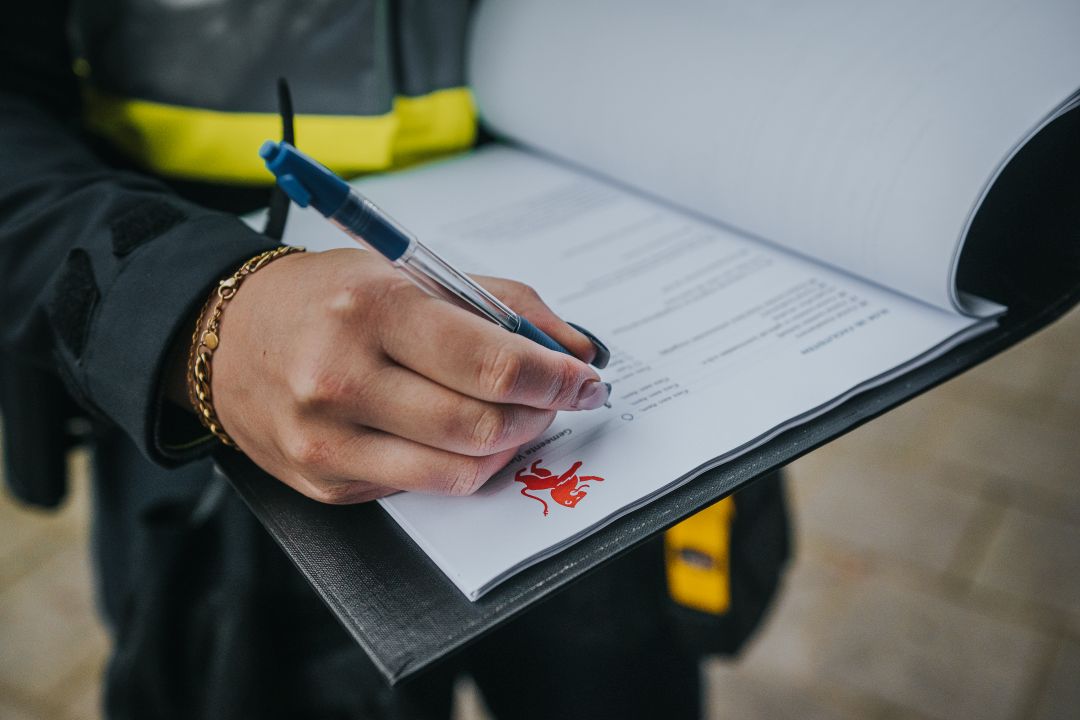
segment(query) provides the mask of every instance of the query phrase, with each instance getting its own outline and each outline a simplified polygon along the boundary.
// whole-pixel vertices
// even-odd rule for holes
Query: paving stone
[[[1034,714],[1035,720],[1074,720],[1080,712],[1080,643],[1073,641],[1065,641],[1057,654],[1054,665]]]
[[[975,576],[976,587],[1003,593],[1026,602],[1080,616],[1080,525],[1036,515],[1010,507],[991,542],[984,559]]]
[[[870,458],[876,461],[882,458],[898,460],[909,457],[914,453],[924,456],[933,456],[948,439],[953,415],[957,410],[957,403],[935,389],[910,401],[867,423],[828,445],[825,449],[862,459]]]
[[[452,715],[453,720],[493,720],[487,710],[481,694],[474,682],[469,677],[459,679],[455,685]]]
[[[5,720],[44,720],[43,716],[24,708],[15,705],[3,699],[0,699],[0,719]]]
[[[1080,444],[1075,426],[1063,423],[1051,424],[1033,419],[1004,414],[997,410],[973,404],[968,404],[958,409],[948,439],[941,452],[942,457],[959,467],[964,467],[1004,486],[1013,497],[1039,492],[1049,501],[1055,503],[1080,503]]]
[[[1080,419],[1080,352],[1074,349],[1074,358],[1057,393],[1058,405],[1057,409],[1059,417],[1076,419]]]
[[[21,688],[29,695],[44,699],[56,690],[71,673],[94,658],[103,656],[107,646],[106,636],[94,619],[88,558],[84,546],[74,544],[60,552],[35,571],[0,593],[0,630],[4,639],[0,646],[0,683]]]
[[[65,688],[63,720],[100,720],[102,713],[102,679],[105,667],[105,657],[96,658],[86,665],[82,671],[78,672],[77,676],[69,679]]]
[[[1032,401],[1042,402],[1056,396],[1072,362],[1062,349],[1072,342],[1072,335],[1055,326],[1038,335],[1026,340],[945,384],[942,388],[946,395],[955,396],[975,393],[982,401],[1013,411],[1037,407]]]
[[[942,399],[933,391],[906,404],[797,460],[789,469],[791,497],[796,508],[801,510],[813,502],[814,496],[824,490],[831,476],[849,473],[851,468],[865,465],[877,466],[884,462],[898,464],[913,458],[920,461],[935,457],[950,425],[949,413],[956,411],[956,403]]]
[[[756,635],[744,650],[740,665],[747,672],[786,678],[793,682],[811,683],[818,678],[820,652],[839,623],[843,622],[852,588],[865,575],[866,569],[855,560],[847,562],[837,557],[826,563],[808,548],[803,548],[788,573],[776,603]]]
[[[0,486],[0,527],[4,529],[0,539],[0,591],[31,569],[40,565],[59,550],[76,543],[83,542],[88,531],[89,503],[88,478],[81,477],[71,484],[68,497],[58,510],[45,510],[20,504],[7,494],[6,488]]]
[[[1072,337],[1080,337],[1080,308],[1074,308],[1068,312],[1051,326],[1053,328],[1067,328]]]
[[[913,589],[883,576],[859,585],[843,623],[833,626],[819,657],[821,672],[833,682],[905,706],[932,718],[980,718],[984,720],[1006,720],[1016,716],[1038,659],[1048,640],[1022,625],[1004,622],[951,602],[929,592]]]
[[[876,710],[849,698],[838,699],[823,688],[814,689],[789,683],[782,679],[744,671],[729,661],[711,660],[703,665],[703,677],[706,684],[706,717],[710,720],[749,720],[753,719],[784,720],[863,720],[883,714],[881,710]]]
[[[81,541],[78,533],[73,532],[66,518],[42,516],[38,513],[19,509],[9,513],[0,513],[0,522],[13,537],[0,544],[0,592],[18,581],[60,551]]]
[[[912,453],[902,462],[881,458],[876,462],[857,462],[853,460],[835,463],[820,489],[801,508],[801,525],[807,533],[823,535],[853,545],[859,550],[898,559],[925,567],[936,572],[943,572],[949,567],[967,527],[984,502],[979,499],[926,479],[928,459]]]
[[[787,494],[790,505],[795,508],[805,507],[822,487],[826,477],[833,472],[833,467],[842,457],[838,453],[831,451],[828,445],[804,456],[786,468]]]

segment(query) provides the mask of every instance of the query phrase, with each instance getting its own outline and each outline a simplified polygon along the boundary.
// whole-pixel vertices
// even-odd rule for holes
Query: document
[[[602,376],[613,385],[611,409],[561,414],[545,434],[522,447],[512,462],[473,496],[456,498],[402,492],[379,502],[471,600],[510,576],[702,472],[835,405],[857,391],[882,382],[992,326],[993,320],[969,318],[904,296],[529,153],[496,145],[456,159],[359,182],[358,188],[456,265],[480,272],[514,277],[533,285],[560,316],[587,326],[610,346],[613,360]],[[349,239],[311,211],[290,217],[285,240],[316,249],[349,246]]]
[[[683,483],[864,391],[910,371],[993,326],[1005,308],[957,286],[958,269],[970,252],[969,227],[1002,169],[1041,128],[1080,104],[1080,4],[1074,0],[966,0],[891,4],[833,0],[736,4],[693,0],[672,4],[635,0],[498,0],[478,4],[467,63],[482,118],[502,141],[467,155],[360,182],[358,187],[429,245],[466,271],[517,278],[534,286],[560,316],[589,328],[611,346],[613,361],[601,375],[613,385],[612,408],[584,413],[561,413],[546,433],[521,447],[513,461],[472,497],[450,498],[402,493],[379,502],[467,597],[475,599],[502,580]],[[348,245],[348,239],[314,213],[294,212],[285,239],[317,249]]]

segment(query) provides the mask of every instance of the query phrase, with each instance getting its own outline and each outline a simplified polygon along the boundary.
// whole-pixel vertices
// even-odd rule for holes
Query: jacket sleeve
[[[232,217],[183,200],[150,176],[113,167],[97,155],[79,129],[79,96],[65,35],[66,3],[38,0],[34,12],[8,18],[0,32],[0,347],[9,360],[46,367],[61,376],[78,402],[94,414],[121,428],[149,458],[166,465],[181,462],[209,450],[200,433],[162,437],[163,398],[160,388],[169,353],[215,282],[248,258],[276,244]]]

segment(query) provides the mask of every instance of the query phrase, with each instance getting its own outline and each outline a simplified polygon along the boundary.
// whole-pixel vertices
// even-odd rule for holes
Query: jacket
[[[246,0],[183,4],[172,0],[39,0],[36,12],[0,26],[0,402],[4,418],[6,474],[20,498],[53,505],[63,496],[63,447],[71,416],[87,415],[114,438],[118,428],[156,465],[176,466],[207,454],[215,443],[188,414],[171,409],[162,396],[160,379],[170,357],[189,340],[195,313],[214,283],[248,258],[277,244],[240,221],[235,213],[267,204],[271,177],[259,168],[258,146],[279,131],[274,93],[277,77],[287,74],[295,97],[297,144],[347,173],[381,170],[431,154],[465,148],[475,140],[475,113],[463,83],[466,0],[322,0],[290,5]],[[774,476],[667,537],[667,590],[690,639],[705,651],[734,652],[757,625],[775,592],[789,548],[781,484]],[[116,688],[167,645],[159,635],[179,632],[168,620],[209,597],[257,598],[258,592],[203,592],[193,599],[174,590],[195,591],[183,561],[200,533],[160,513],[144,513],[152,538],[141,543],[120,532],[110,547],[146,546],[151,576],[111,584],[145,589],[133,604],[135,620],[121,627]],[[248,623],[255,600],[231,613],[238,625]],[[239,558],[219,575],[234,582]],[[115,504],[131,515],[131,500],[122,495]],[[214,528],[242,531],[236,519]],[[120,617],[124,606],[118,600],[111,615]],[[233,639],[233,649],[255,647]]]
[[[211,3],[179,3],[162,0],[40,0],[33,11],[7,20],[0,30],[0,288],[0,390],[9,483],[22,499],[50,506],[63,497],[63,446],[69,442],[72,416],[89,415],[101,425],[119,427],[152,461],[171,466],[208,453],[212,443],[189,417],[171,410],[159,391],[166,361],[182,342],[196,310],[214,283],[244,260],[276,244],[238,220],[234,213],[266,204],[271,177],[262,167],[256,150],[264,139],[280,136],[274,81],[285,75],[294,89],[297,139],[310,153],[335,158],[335,169],[349,174],[384,169],[422,156],[467,147],[476,136],[472,101],[462,84],[464,29],[468,8],[465,0],[321,0],[298,4],[235,0]]]

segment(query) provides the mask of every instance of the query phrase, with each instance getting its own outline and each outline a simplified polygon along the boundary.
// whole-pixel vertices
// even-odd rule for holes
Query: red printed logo
[[[515,481],[523,483],[521,494],[538,501],[543,505],[543,515],[548,516],[548,503],[542,498],[531,494],[527,491],[550,491],[550,496],[553,501],[563,506],[573,508],[587,495],[588,482],[602,482],[604,478],[596,476],[578,476],[577,472],[583,461],[576,461],[566,472],[557,476],[547,469],[540,467],[542,460],[538,459],[531,466],[527,475],[526,468],[519,469],[515,475]]]

